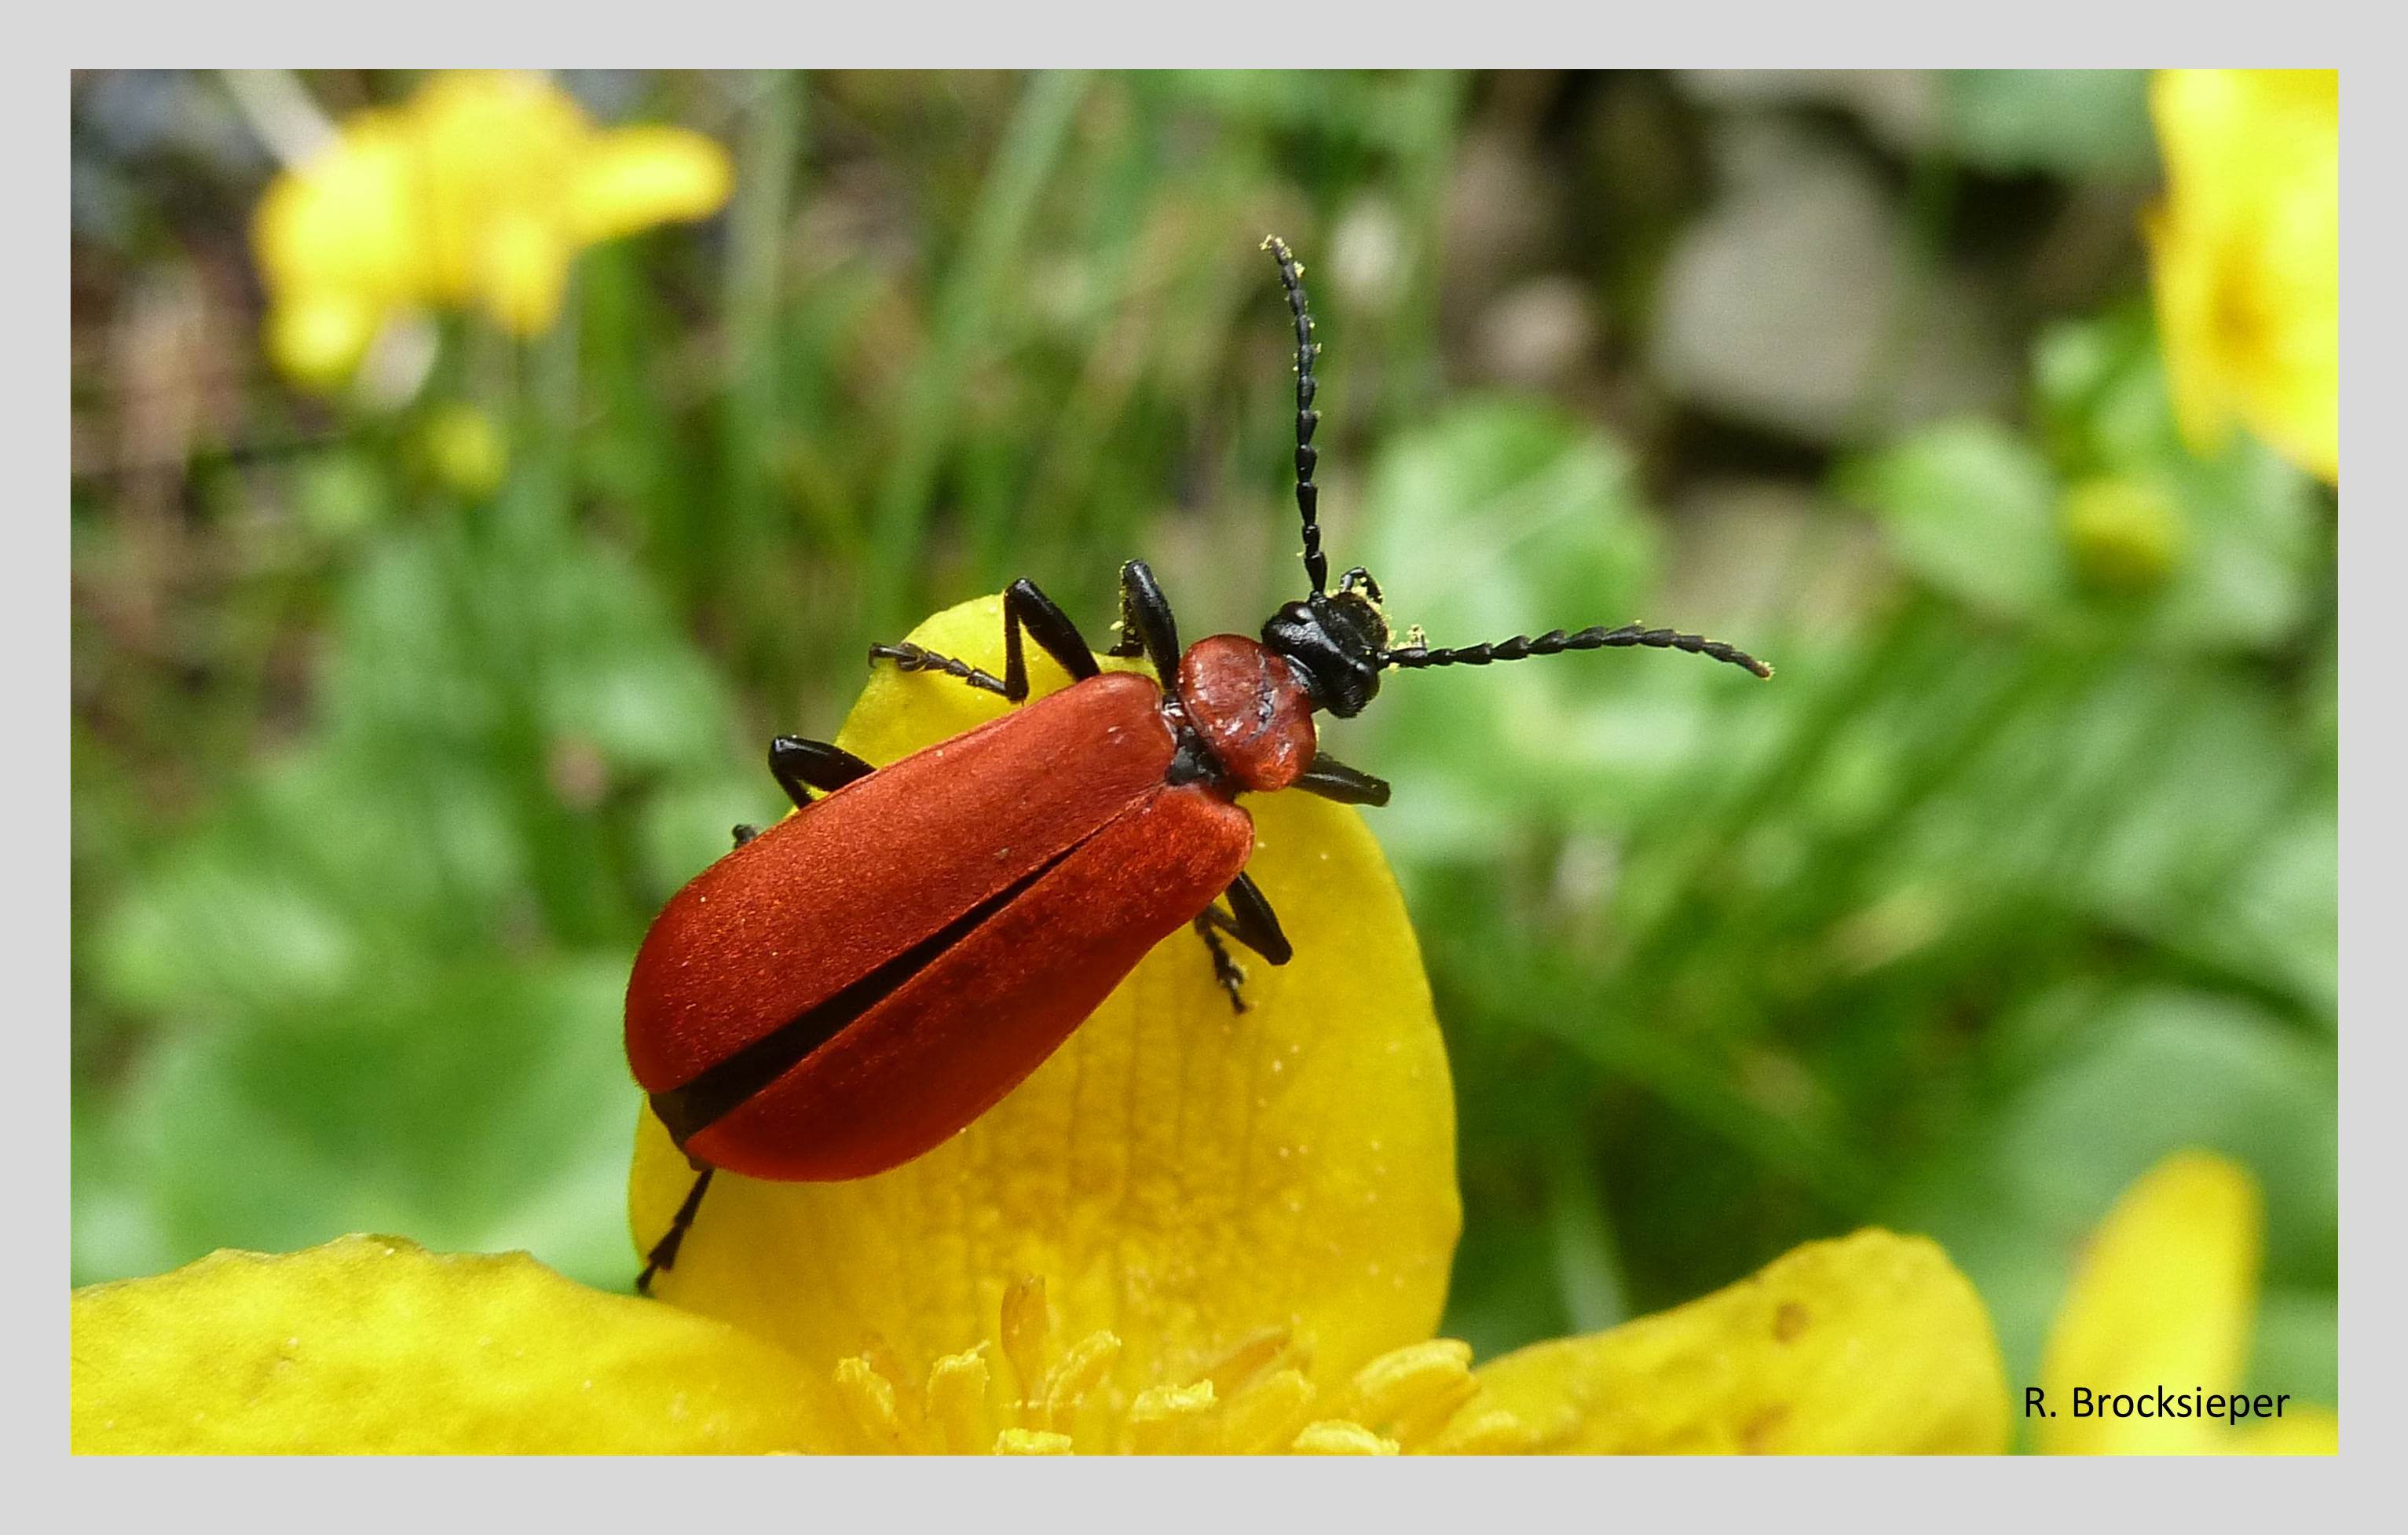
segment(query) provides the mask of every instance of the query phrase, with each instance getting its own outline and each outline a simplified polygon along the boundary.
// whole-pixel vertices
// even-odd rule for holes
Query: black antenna
[[[1317,490],[1312,478],[1318,458],[1312,440],[1320,417],[1312,406],[1317,386],[1312,370],[1319,349],[1301,280],[1302,268],[1284,241],[1276,236],[1268,236],[1261,246],[1274,254],[1297,327],[1297,500],[1302,523],[1303,557],[1314,595],[1325,594],[1327,577],[1326,560],[1321,549],[1317,514]]]
[[[1518,636],[1503,641],[1454,650],[1432,650],[1419,644],[1380,653],[1380,666],[1409,669],[1460,665],[1480,666],[1566,652],[1641,646],[1684,651],[1742,667],[1760,678],[1771,678],[1773,667],[1726,643],[1668,629],[1651,629],[1634,624],[1612,630],[1597,625],[1570,635],[1557,628],[1536,638]]]

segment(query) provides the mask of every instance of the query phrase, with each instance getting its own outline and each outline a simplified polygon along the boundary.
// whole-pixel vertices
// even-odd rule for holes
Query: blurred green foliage
[[[652,911],[780,797],[758,763],[770,733],[831,728],[858,683],[864,642],[1024,573],[1100,625],[1120,559],[1149,556],[1194,633],[1251,628],[1294,587],[1284,313],[1254,241],[1275,227],[1307,254],[1322,330],[1328,541],[1440,645],[1641,616],[1719,634],[1780,664],[1771,685],[1679,656],[1619,654],[1398,678],[1333,749],[1399,787],[1374,823],[1408,886],[1458,1074],[1467,1227],[1448,1327],[1487,1353],[1690,1298],[1802,1240],[1873,1220],[1938,1235],[1991,1300],[2015,1379],[2028,1376],[2081,1231],[2158,1155],[2197,1143],[2233,1154],[2265,1181],[2272,1224],[2258,1374],[2272,1387],[2335,1400],[2336,722],[2332,496],[2250,442],[2202,462],[2173,433],[2131,221],[2153,170],[2138,76],[1927,78],[1897,110],[1808,82],[1731,102],[1681,78],[1265,75],[571,77],[602,116],[676,118],[724,137],[739,169],[724,218],[590,252],[564,327],[523,350],[447,321],[426,374],[394,399],[310,403],[263,373],[242,222],[271,167],[212,76],[81,76],[75,106],[75,1278],[159,1271],[222,1244],[287,1250],[353,1229],[399,1229],[436,1247],[522,1248],[597,1284],[631,1278],[622,1195],[635,1105],[617,1041],[624,968]],[[1922,271],[1964,274],[2015,361],[1998,411],[1880,413],[1811,439],[1655,370],[1649,326],[1718,194],[1718,145],[1768,132],[1836,146],[1882,178]],[[331,74],[306,82],[330,111],[404,93],[406,79]],[[460,436],[463,405],[490,416],[509,467],[497,493],[464,494],[491,445]],[[1903,358],[1929,283],[1865,321]]]

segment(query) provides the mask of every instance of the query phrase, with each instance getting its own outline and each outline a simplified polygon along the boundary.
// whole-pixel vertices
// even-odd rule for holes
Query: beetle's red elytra
[[[1040,699],[948,742],[943,757],[923,752],[846,786],[713,865],[670,900],[638,954],[626,1010],[631,1064],[689,1155],[743,1176],[784,1180],[842,1180],[882,1171],[929,1149],[975,1118],[1035,1069],[1154,943],[1189,923],[1241,872],[1254,842],[1250,817],[1199,782],[1166,784],[1176,743],[1152,680],[1114,673]]]
[[[624,1007],[627,1057],[656,1114],[697,1170],[695,1184],[638,1278],[640,1291],[672,1265],[717,1170],[779,1181],[830,1181],[875,1175],[935,1148],[992,1107],[1054,1053],[1154,947],[1188,926],[1235,1010],[1244,1012],[1244,972],[1223,942],[1225,935],[1273,966],[1292,957],[1270,902],[1244,873],[1254,834],[1239,795],[1297,789],[1348,804],[1384,805],[1390,786],[1320,752],[1313,713],[1351,718],[1377,695],[1383,671],[1492,663],[1570,651],[1641,646],[1687,650],[1770,677],[1771,667],[1717,640],[1637,624],[1523,637],[1455,650],[1390,646],[1377,582],[1358,567],[1330,590],[1317,521],[1314,328],[1296,258],[1269,237],[1297,335],[1297,495],[1310,593],[1268,620],[1258,638],[1215,634],[1181,652],[1172,608],[1142,561],[1123,567],[1120,638],[1108,654],[1146,659],[1154,676],[1103,671],[1072,620],[1027,580],[1004,594],[1004,677],[907,642],[872,646],[871,661],[947,676],[1025,707],[882,769],[829,743],[779,737],[769,765],[798,811],[764,834],[738,826],[736,848],[675,894],[644,937]],[[1074,679],[1068,689],[1031,702],[1023,641],[1033,640]]]

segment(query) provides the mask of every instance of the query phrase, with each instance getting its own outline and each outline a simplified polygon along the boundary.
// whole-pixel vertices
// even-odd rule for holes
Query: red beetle
[[[800,811],[762,834],[738,827],[738,847],[670,898],[638,952],[625,1003],[625,1043],[635,1076],[698,1176],[637,1284],[671,1266],[716,1169],[781,1182],[855,1179],[909,1162],[964,1128],[1039,1066],[1160,940],[1192,925],[1233,1006],[1243,1011],[1242,973],[1220,940],[1224,933],[1276,966],[1292,954],[1270,904],[1245,873],[1254,828],[1237,796],[1295,788],[1349,804],[1384,805],[1390,787],[1319,751],[1312,711],[1353,717],[1377,694],[1382,672],[1625,646],[1677,647],[1771,675],[1763,663],[1715,640],[1638,625],[1524,637],[1455,651],[1390,646],[1376,581],[1357,567],[1330,594],[1316,519],[1314,335],[1297,262],[1278,238],[1268,239],[1295,321],[1297,350],[1297,494],[1311,595],[1280,609],[1256,639],[1217,634],[1181,653],[1171,607],[1142,562],[1123,567],[1122,635],[1110,654],[1146,657],[1158,679],[1102,671],[1071,619],[1025,579],[1005,593],[1003,678],[908,643],[873,646],[870,655],[1026,702],[1025,635],[1074,678],[1072,686],[882,769],[831,744],[781,736],[770,746],[770,768]]]

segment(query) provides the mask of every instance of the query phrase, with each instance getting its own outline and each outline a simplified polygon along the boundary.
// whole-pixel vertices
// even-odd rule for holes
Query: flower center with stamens
[[[921,1377],[878,1344],[838,1364],[834,1377],[838,1391],[870,1448],[908,1454],[1261,1454],[1508,1453],[1531,1448],[1531,1431],[1510,1412],[1477,1406],[1469,1344],[1440,1338],[1394,1350],[1365,1364],[1340,1390],[1324,1390],[1309,1378],[1310,1346],[1283,1327],[1248,1338],[1185,1384],[1155,1384],[1131,1393],[1112,1378],[1123,1346],[1115,1334],[1099,1329],[1057,1348],[1042,1276],[1023,1279],[1007,1291],[1000,1305],[999,1351],[988,1342],[939,1359]]]

